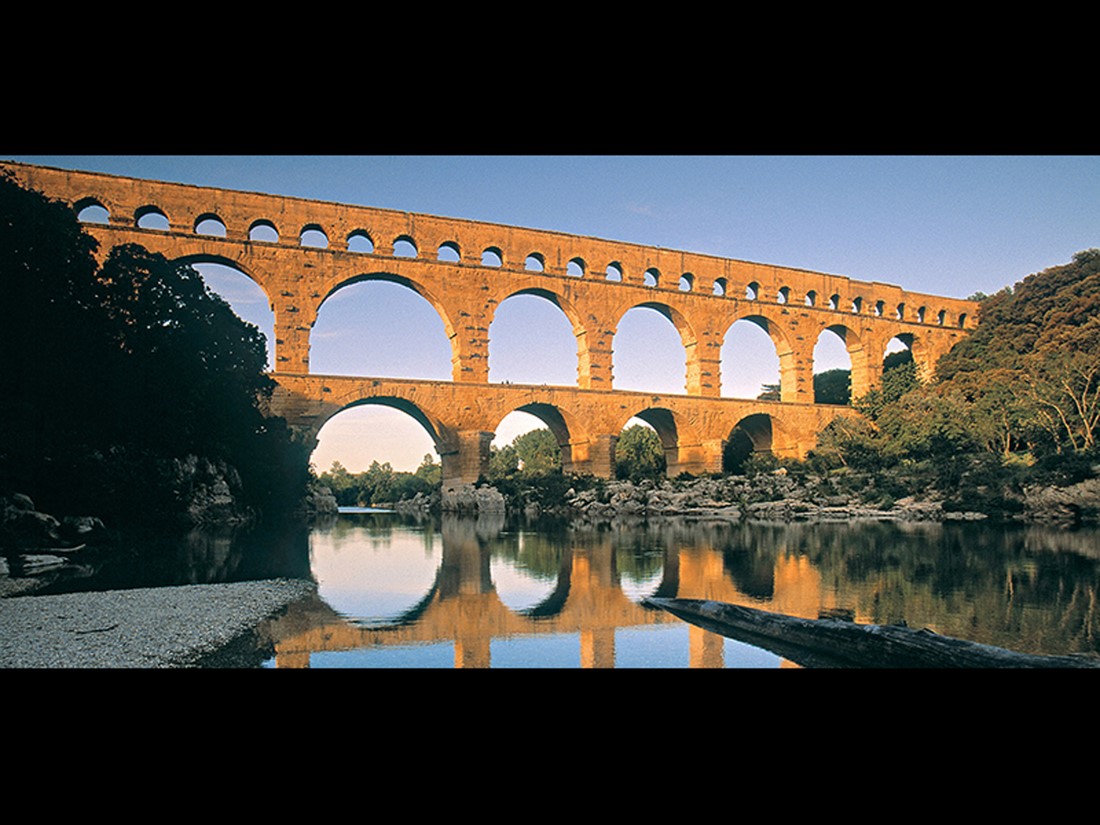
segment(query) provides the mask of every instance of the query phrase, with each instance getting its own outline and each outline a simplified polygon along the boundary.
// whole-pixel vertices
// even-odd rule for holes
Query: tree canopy
[[[195,269],[132,244],[113,248],[100,266],[96,259],[97,242],[83,230],[71,209],[0,175],[0,286],[7,302],[2,337],[8,387],[0,421],[0,486],[28,492],[70,512],[75,508],[111,515],[138,510],[166,514],[181,504],[170,462],[196,456],[226,465],[240,478],[247,505],[258,508],[284,506],[303,492],[309,468],[281,419],[265,418],[261,408],[273,385],[265,373],[265,343],[262,332],[239,318],[225,301],[208,289]]]

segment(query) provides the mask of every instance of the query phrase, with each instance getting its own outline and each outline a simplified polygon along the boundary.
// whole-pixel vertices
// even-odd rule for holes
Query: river
[[[511,523],[502,517],[421,519],[369,510],[330,516],[309,527],[195,531],[181,539],[144,540],[129,553],[116,554],[78,576],[60,578],[49,592],[231,581],[287,576],[312,578],[318,585],[318,598],[296,606],[261,629],[270,668],[792,668],[797,666],[767,650],[701,630],[644,603],[649,596],[713,599],[806,618],[843,617],[862,623],[907,625],[1027,653],[1054,654],[1100,652],[1100,530],[975,523],[878,522],[766,524],[668,520],[583,526],[552,523]]]

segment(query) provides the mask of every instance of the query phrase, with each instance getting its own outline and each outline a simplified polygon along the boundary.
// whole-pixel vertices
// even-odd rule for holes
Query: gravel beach
[[[36,596],[14,596],[0,599],[0,668],[177,668],[258,666],[255,648],[249,644],[252,631],[266,619],[294,602],[316,592],[316,585],[304,580],[278,579],[259,581]]]

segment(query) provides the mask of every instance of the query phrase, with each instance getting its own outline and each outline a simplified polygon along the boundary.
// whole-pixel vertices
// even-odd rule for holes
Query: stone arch
[[[494,433],[500,426],[501,422],[514,412],[522,412],[533,416],[545,424],[554,437],[561,452],[562,472],[568,474],[580,474],[588,471],[589,461],[589,436],[578,417],[556,405],[544,402],[534,401],[510,409],[496,421],[493,427]]]
[[[797,457],[798,452],[797,447],[787,430],[777,418],[769,413],[760,412],[746,414],[731,429],[724,444],[723,455],[723,472],[738,472],[746,459],[753,454],[770,454],[780,458]]]
[[[674,478],[684,473],[701,474],[707,471],[705,451],[702,446],[698,432],[692,423],[684,416],[667,407],[654,406],[641,409],[634,409],[628,413],[619,417],[616,435],[622,431],[632,419],[637,418],[649,425],[656,431],[664,452],[666,463],[666,475],[670,478]],[[612,469],[616,465],[612,455]]]
[[[225,223],[220,216],[212,212],[206,212],[197,216],[194,221],[192,228],[193,232],[198,235],[204,235],[225,238],[227,233],[227,228]]]
[[[695,280],[695,275],[689,272],[685,272],[680,277],[678,285],[679,290],[685,292],[690,292],[694,290]]]
[[[413,400],[394,393],[390,389],[373,392],[372,388],[361,385],[335,398],[325,405],[324,413],[311,422],[309,433],[302,433],[307,436],[307,443],[312,439],[314,457],[321,442],[324,426],[338,419],[341,414],[375,408],[384,408],[398,411],[408,416],[427,435],[434,450],[439,456],[455,455],[458,449],[454,433],[444,424],[437,411],[425,405],[422,400]],[[318,466],[318,471],[323,472],[327,467]]]
[[[328,248],[329,244],[328,236],[319,224],[312,223],[304,225],[299,234],[298,241],[300,246],[310,248]]]
[[[683,350],[685,370],[685,391],[689,393],[698,388],[700,367],[697,335],[693,326],[686,316],[674,307],[662,301],[639,301],[626,306],[619,312],[614,326],[612,344],[618,335],[624,318],[633,309],[648,309],[654,311],[670,322],[679,336]],[[635,387],[643,391],[651,391],[654,387]]]
[[[725,277],[715,278],[712,289],[712,294],[718,296],[724,296],[727,294],[728,286],[728,282]]]
[[[392,253],[394,257],[400,257],[415,258],[419,256],[419,251],[415,240],[408,234],[396,237],[393,242]]]
[[[618,261],[612,261],[607,266],[605,272],[605,277],[607,281],[618,282],[622,282],[624,278],[624,272],[622,264]]]
[[[226,267],[237,271],[251,280],[263,291],[269,307],[274,307],[271,290],[259,274],[241,262],[222,255],[201,252],[182,255],[174,259],[179,262],[193,265],[212,264]]]
[[[407,289],[414,293],[431,305],[442,324],[443,330],[450,348],[452,378],[456,374],[459,364],[459,356],[458,341],[452,319],[443,302],[421,282],[405,276],[397,275],[383,270],[361,273],[348,277],[341,277],[322,285],[319,291],[322,296],[316,305],[309,320],[311,335],[325,303],[340,291],[362,283],[379,282],[394,284]],[[394,345],[400,346],[400,342],[395,340]]]
[[[526,271],[541,272],[545,272],[545,256],[541,253],[536,251],[528,254],[525,258],[525,262],[524,267]]]
[[[818,334],[816,341],[827,331],[837,335],[843,343],[849,357],[851,377],[850,386],[850,396],[852,400],[859,399],[869,391],[877,382],[877,377],[874,373],[869,355],[863,341],[855,330],[844,324],[834,324],[824,327]]]
[[[170,223],[165,213],[159,207],[150,204],[138,208],[135,212],[134,219],[135,225],[139,228],[163,231],[170,229]]]
[[[544,300],[558,309],[569,326],[576,341],[576,348],[573,353],[577,379],[569,383],[576,385],[589,366],[590,355],[588,347],[587,335],[578,310],[569,300],[554,290],[553,286],[538,286],[518,289],[505,294],[491,305],[491,311],[486,319],[486,327],[489,332],[490,346],[491,346],[493,324],[497,317],[501,307],[510,299],[519,296],[533,296]],[[491,350],[488,354],[489,360],[489,370],[493,369]]]
[[[831,404],[849,404],[852,399],[851,387],[852,383],[853,357],[850,346],[854,344],[854,335],[847,335],[844,328],[837,325],[823,328],[818,333],[814,342],[812,372],[814,384],[814,403]]]
[[[723,332],[722,339],[725,343],[733,326],[740,322],[750,322],[764,331],[774,346],[775,355],[779,362],[779,377],[781,401],[795,401],[797,389],[795,385],[795,355],[791,344],[786,335],[775,321],[763,314],[751,313],[734,318]],[[721,375],[733,375],[723,363]],[[725,351],[723,346],[723,362],[725,361]]]
[[[480,265],[495,268],[502,268],[504,264],[504,255],[502,250],[496,246],[489,246],[482,251]]]
[[[355,229],[348,234],[346,238],[346,244],[348,251],[369,254],[375,252],[375,246],[373,238],[367,230],[363,229]]]
[[[279,242],[280,236],[277,228],[273,221],[266,219],[257,219],[250,225],[248,233],[249,240],[253,242],[274,243]]]
[[[258,328],[265,336],[269,370],[276,362],[276,352],[277,346],[274,309],[270,293],[264,283],[255,276],[251,269],[236,261],[223,256],[202,253],[182,256],[173,260],[192,266],[199,272],[208,288],[222,297],[239,317]],[[243,291],[235,287],[223,276],[203,270],[207,265],[230,270],[255,288],[247,288]],[[248,305],[251,301],[262,297],[264,308]],[[248,291],[254,291],[254,296],[247,295]]]
[[[566,274],[571,277],[583,278],[586,274],[587,270],[587,264],[583,258],[578,256],[570,259],[567,263]]]
[[[73,202],[73,210],[79,222],[83,223],[110,224],[110,211],[99,198],[91,197],[85,197]]]

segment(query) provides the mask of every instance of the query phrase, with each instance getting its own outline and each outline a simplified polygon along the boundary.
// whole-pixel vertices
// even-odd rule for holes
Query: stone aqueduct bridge
[[[278,384],[271,409],[310,439],[338,411],[362,403],[386,404],[408,412],[427,428],[442,458],[445,485],[474,481],[487,467],[490,441],[503,416],[518,409],[540,417],[558,437],[566,470],[609,478],[613,472],[615,443],[624,424],[635,415],[655,426],[664,446],[670,475],[720,471],[723,447],[739,423],[758,449],[799,457],[812,448],[819,428],[849,408],[813,404],[813,351],[826,329],[843,339],[851,360],[853,395],[860,396],[878,382],[887,345],[897,337],[909,346],[922,377],[977,321],[977,304],[839,276],[566,234],[397,211],[0,162],[24,185],[82,210],[93,205],[106,209],[108,222],[85,225],[101,242],[101,256],[115,245],[133,242],[173,259],[230,265],[261,286],[274,314],[274,378]],[[451,382],[310,374],[310,334],[324,300],[342,288],[367,279],[400,283],[427,299],[440,315],[452,348]],[[577,342],[577,383],[575,388],[489,383],[488,332],[498,305],[517,293],[542,296],[560,308],[572,325]],[[685,354],[685,394],[657,395],[613,390],[613,341],[624,313],[640,305],[660,311],[678,330]],[[757,323],[773,340],[780,363],[780,402],[721,398],[721,348],[729,328],[743,318]],[[324,236],[324,247],[302,244],[305,234]]]

